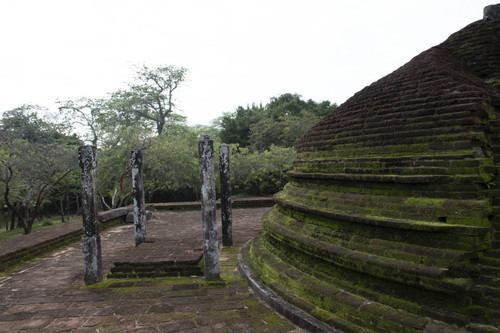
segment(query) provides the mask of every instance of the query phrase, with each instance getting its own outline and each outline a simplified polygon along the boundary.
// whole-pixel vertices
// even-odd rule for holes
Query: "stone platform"
[[[157,211],[148,227],[146,241],[138,246],[131,248],[121,259],[115,261],[108,278],[130,278],[153,277],[176,276],[203,276],[201,261],[203,254],[201,224],[200,220],[192,219],[185,219],[186,212],[172,212],[168,213],[169,218],[173,219],[174,223],[159,223],[157,221],[167,214],[162,211]]]
[[[76,242],[37,258],[15,270],[0,276],[0,332],[198,332],[303,332],[258,300],[238,272],[236,266],[239,249],[249,239],[260,233],[262,216],[269,208],[233,209],[234,237],[235,247],[221,247],[220,256],[222,282],[205,282],[203,277],[182,277],[127,279],[117,279],[107,278],[97,285],[87,286],[83,285],[83,271],[81,242]],[[174,211],[155,212],[153,219],[148,222],[148,235],[157,241],[151,245],[159,244],[160,239],[166,240],[162,245],[173,250],[180,244],[173,241],[182,239],[194,249],[201,240],[201,211],[178,212]],[[135,253],[133,224],[126,224],[109,229],[101,233],[104,273],[108,274],[113,264]],[[18,242],[24,242],[23,238],[19,238]]]
[[[110,278],[134,278],[153,277],[176,276],[199,276],[203,275],[202,265],[203,251],[200,241],[193,241],[189,242],[181,241],[169,241],[168,239],[161,238],[157,239],[149,239],[132,250],[122,259],[115,262],[108,276]]]

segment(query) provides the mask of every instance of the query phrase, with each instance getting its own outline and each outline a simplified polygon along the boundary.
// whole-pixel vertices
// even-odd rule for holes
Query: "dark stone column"
[[[231,195],[230,166],[230,161],[229,146],[225,145],[219,146],[220,168],[221,199],[221,209],[222,231],[222,240],[223,246],[233,246],[232,227],[232,218]]]
[[[219,254],[217,234],[216,209],[216,194],[215,181],[214,162],[213,141],[208,138],[210,137],[206,135],[198,142],[199,154],[199,165],[201,185],[201,199],[202,215],[203,237],[204,263],[204,271],[206,281],[220,280]]]
[[[82,194],[83,230],[82,242],[83,248],[84,282],[88,285],[100,282],[103,278],[102,267],[101,242],[99,232],[99,227],[97,207],[96,182],[96,170],[97,164],[96,147],[90,146],[81,146],[79,149],[79,163],[82,170],[81,178],[82,186]]]
[[[143,154],[142,150],[138,149],[133,149],[131,153],[132,181],[134,200],[134,218],[135,240],[135,245],[137,246],[146,240],[146,214],[144,194],[144,190],[142,172],[142,168]]]

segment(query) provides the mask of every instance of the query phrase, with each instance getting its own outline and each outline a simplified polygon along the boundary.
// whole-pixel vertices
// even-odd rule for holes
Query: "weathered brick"
[[[445,42],[422,53],[400,68],[357,93],[307,132],[299,142],[297,158],[290,173],[291,183],[274,196],[277,206],[263,218],[264,233],[254,244],[248,259],[255,262],[252,266],[266,283],[288,300],[305,300],[309,306],[302,306],[322,320],[336,322],[339,328],[351,329],[343,321],[375,331],[405,331],[410,325],[412,330],[447,330],[446,325],[459,325],[463,331],[470,320],[491,327],[498,324],[491,317],[500,301],[494,292],[487,301],[477,290],[496,290],[494,285],[489,285],[487,274],[496,274],[498,261],[490,259],[499,245],[495,231],[499,211],[497,205],[500,152],[500,128],[498,103],[500,92],[500,20],[491,19],[475,22],[454,34]],[[355,312],[347,298],[329,296],[329,289],[339,288],[365,299]]]

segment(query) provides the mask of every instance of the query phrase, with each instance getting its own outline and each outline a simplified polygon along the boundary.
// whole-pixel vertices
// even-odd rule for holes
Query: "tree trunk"
[[[165,121],[157,121],[157,126],[158,136],[160,136],[162,134],[165,123]]]
[[[66,202],[65,215],[69,216],[70,214],[70,210],[71,204],[70,206],[69,192],[66,192],[65,198],[66,200]]]
[[[15,226],[16,214],[15,215],[14,211],[12,211],[11,222],[10,230],[14,230]]]
[[[34,223],[34,218],[32,217],[27,217],[27,218],[24,223],[23,230],[24,228],[25,235],[30,234],[32,230],[32,227]]]
[[[65,223],[65,210],[63,200],[61,197],[60,202],[60,208],[59,208],[61,216],[61,222],[64,223]]]
[[[32,214],[32,216],[30,216],[29,212],[29,208],[24,204],[20,204],[13,215],[16,215],[18,220],[18,227],[19,227],[23,228],[26,235],[31,233],[33,224],[37,214]]]
[[[80,212],[80,198],[76,193],[75,197],[76,195],[76,211],[75,215],[78,215]]]
[[[31,226],[28,225],[28,210],[26,206],[25,205],[21,205],[19,208],[18,221],[18,226],[23,228],[25,234],[29,234],[31,231]]]

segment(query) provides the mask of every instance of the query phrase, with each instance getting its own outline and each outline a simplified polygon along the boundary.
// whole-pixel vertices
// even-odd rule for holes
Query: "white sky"
[[[95,0],[0,0],[0,113],[25,104],[38,104],[56,111],[55,101],[84,97],[95,98],[125,87],[124,82],[131,81],[134,65],[173,65],[186,67],[190,70],[188,79],[177,93],[177,105],[190,124],[206,124],[223,113],[251,103],[267,103],[271,97],[289,92],[301,94],[303,99],[326,100],[340,104],[364,87],[393,71],[421,52],[444,41],[449,35],[475,21],[482,19],[484,8],[494,0],[244,0]]]

